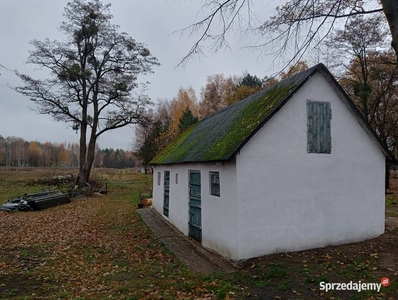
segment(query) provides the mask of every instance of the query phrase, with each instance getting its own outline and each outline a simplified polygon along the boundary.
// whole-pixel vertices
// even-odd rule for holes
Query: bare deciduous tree
[[[157,60],[143,44],[136,41],[127,34],[118,32],[118,26],[111,24],[112,15],[109,10],[110,4],[104,4],[98,0],[73,0],[66,5],[64,16],[66,20],[61,23],[60,30],[68,38],[65,42],[45,40],[41,41],[35,40],[31,42],[34,48],[30,53],[28,63],[33,64],[50,71],[51,77],[45,80],[35,79],[27,75],[17,73],[25,85],[16,88],[17,92],[29,97],[36,105],[38,113],[51,115],[56,121],[63,121],[72,124],[73,129],[80,132],[80,159],[79,163],[80,179],[79,185],[84,185],[89,179],[91,168],[94,162],[96,142],[99,136],[108,131],[138,122],[149,100],[146,95],[133,95],[138,86],[137,79],[139,75],[152,72],[152,67],[158,64]]]
[[[369,59],[371,53],[373,59],[376,52],[380,49],[385,48],[385,37],[387,33],[380,16],[373,16],[367,17],[359,15],[352,18],[347,22],[344,29],[336,30],[334,34],[330,36],[327,42],[328,47],[332,49],[334,65],[339,73],[343,73],[347,74],[347,70],[353,70],[352,61],[354,60],[358,67],[356,76],[351,76],[351,81],[354,77],[356,82],[351,82],[355,88],[355,98],[360,100],[360,108],[365,118],[372,124],[371,106],[368,102],[370,94],[372,93],[371,82],[371,71]],[[345,64],[346,61],[351,61],[350,65]]]
[[[398,100],[397,96],[398,90],[398,66],[393,62],[394,58],[392,51],[388,52],[379,52],[375,51],[367,53],[366,66],[358,57],[353,57],[343,77],[340,82],[347,93],[354,101],[363,114],[382,141],[393,153],[397,153],[398,145],[398,132],[397,128],[398,122]],[[364,72],[366,75],[366,87],[364,84]]]

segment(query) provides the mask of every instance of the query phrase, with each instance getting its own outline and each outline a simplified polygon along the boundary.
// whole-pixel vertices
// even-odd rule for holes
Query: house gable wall
[[[377,236],[384,232],[384,182],[385,158],[377,144],[360,125],[348,108],[335,93],[333,87],[317,72],[262,129],[261,128],[241,150],[236,159],[238,208],[239,216],[239,259],[243,259],[281,251],[292,251],[363,240]],[[307,100],[330,102],[332,111],[331,130],[331,154],[307,153]]]

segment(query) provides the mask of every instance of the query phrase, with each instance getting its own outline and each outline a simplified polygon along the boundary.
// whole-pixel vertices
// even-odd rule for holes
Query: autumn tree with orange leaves
[[[202,99],[199,104],[199,115],[201,119],[220,110],[235,102],[236,102],[234,97],[236,89],[239,83],[240,78],[233,76],[226,77],[222,74],[216,74],[208,77],[207,78],[206,86],[202,88],[201,95]]]
[[[159,100],[156,106],[145,113],[145,122],[141,122],[136,128],[136,135],[134,149],[138,156],[142,160],[142,164],[147,172],[147,166],[154,156],[167,146],[177,135],[180,130],[179,125],[184,113],[187,109],[192,113],[194,117],[198,117],[198,103],[195,91],[192,87],[186,89],[181,87],[178,91],[176,96],[170,101],[165,99]]]
[[[178,131],[179,127],[179,121],[187,107],[191,111],[194,116],[198,116],[198,102],[195,90],[191,87],[185,89],[181,87],[178,92],[176,97],[172,99],[171,104],[170,102],[171,116],[172,126],[175,131]]]

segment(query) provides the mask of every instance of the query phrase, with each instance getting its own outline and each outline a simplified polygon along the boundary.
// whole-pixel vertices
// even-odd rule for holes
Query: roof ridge
[[[285,84],[288,82],[293,81],[293,79],[297,76],[301,75],[308,72],[312,73],[313,71],[317,71],[321,69],[326,69],[326,68],[323,63],[318,63],[318,64],[299,73],[295,74],[264,89],[260,90],[257,92],[239,101],[227,106],[224,108],[215,112],[214,113],[207,116],[203,119],[201,121],[205,120],[205,119],[223,112],[240,103],[244,101],[248,101],[253,97],[266,92],[273,88],[277,87],[276,86]]]

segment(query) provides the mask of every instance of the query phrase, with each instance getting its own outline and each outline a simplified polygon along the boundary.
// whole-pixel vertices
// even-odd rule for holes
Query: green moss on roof
[[[288,86],[278,86],[270,90],[266,93],[253,101],[248,101],[248,104],[244,106],[239,114],[234,119],[227,133],[217,139],[217,141],[209,151],[205,155],[205,160],[212,160],[229,159],[240,145],[254,132],[280,103],[284,100],[286,95],[289,94],[294,87],[294,85]]]
[[[237,152],[251,137],[255,132],[265,124],[268,120],[289,98],[298,86],[308,79],[311,74],[316,70],[316,66],[277,84],[265,90],[259,92],[214,114],[209,116],[198,123],[190,127],[176,138],[169,146],[155,157],[150,164],[170,164],[188,162],[202,162],[231,160]]]
[[[186,156],[191,147],[188,146],[193,143],[186,144],[188,143],[184,143],[186,139],[196,127],[199,123],[190,126],[185,130],[175,139],[166,147],[166,149],[159,153],[151,162],[152,163],[158,161],[173,160],[178,161],[182,159]]]

